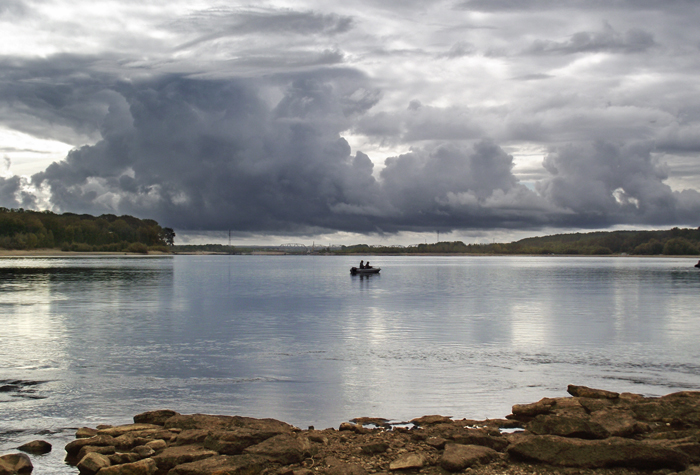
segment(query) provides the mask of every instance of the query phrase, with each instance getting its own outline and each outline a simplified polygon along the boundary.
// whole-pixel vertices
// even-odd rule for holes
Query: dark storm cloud
[[[183,229],[234,229],[238,231],[304,233],[316,230],[342,230],[358,232],[382,232],[461,227],[479,227],[507,221],[522,225],[542,210],[525,210],[522,203],[539,199],[518,183],[512,173],[512,157],[491,141],[482,141],[473,146],[428,146],[388,160],[377,181],[373,174],[373,162],[361,152],[353,153],[339,133],[347,128],[353,115],[362,113],[373,104],[362,85],[351,80],[344,84],[337,72],[335,81],[300,77],[286,86],[284,97],[272,108],[259,98],[258,85],[250,81],[204,81],[172,76],[156,81],[116,86],[123,100],[113,102],[101,125],[102,141],[72,151],[64,162],[55,163],[32,178],[36,186],[49,186],[53,203],[61,210],[96,213],[123,213],[151,216],[168,225]],[[535,208],[547,207],[540,201]]]
[[[577,32],[566,41],[560,42],[548,40],[537,40],[526,50],[526,54],[569,54],[599,52],[628,53],[641,53],[656,45],[652,34],[640,29],[631,29],[623,34],[615,31],[610,24],[605,23],[601,31],[593,32]]]

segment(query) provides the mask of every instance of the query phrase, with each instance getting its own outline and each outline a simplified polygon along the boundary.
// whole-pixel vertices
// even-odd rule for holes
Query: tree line
[[[26,250],[46,248],[55,249],[59,248],[64,251],[97,252],[134,252],[145,253],[149,250],[168,251],[168,247],[174,244],[175,232],[170,228],[163,228],[156,221],[149,219],[141,219],[126,215],[120,216],[106,214],[97,217],[85,214],[80,215],[73,213],[56,214],[50,211],[38,211],[19,209],[0,208],[0,248],[9,249]]]
[[[631,255],[700,255],[700,229],[681,229],[677,227],[669,230],[649,231],[620,231],[560,234],[550,236],[526,238],[512,243],[466,244],[460,241],[442,242],[405,247],[395,247],[391,246],[377,247],[362,244],[351,246],[343,246],[337,253],[346,254],[482,254],[599,255],[626,254]]]

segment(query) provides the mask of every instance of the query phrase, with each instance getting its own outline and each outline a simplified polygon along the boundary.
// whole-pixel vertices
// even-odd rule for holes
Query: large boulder
[[[94,475],[103,468],[111,466],[111,460],[105,455],[94,452],[91,452],[86,455],[78,462],[77,467],[79,470],[81,475]]]
[[[440,466],[444,469],[451,472],[459,472],[476,464],[486,464],[499,458],[499,453],[490,448],[476,445],[447,444],[440,460]]]
[[[243,454],[234,456],[222,455],[211,457],[201,460],[182,464],[175,467],[168,472],[168,475],[210,475],[214,474],[245,475],[251,475],[261,473],[266,464],[265,459],[256,456]]]
[[[293,434],[280,434],[264,441],[256,445],[246,448],[243,452],[249,454],[267,458],[272,461],[285,465],[298,463],[313,455],[311,444],[308,438],[303,436],[297,436]]]
[[[75,457],[84,446],[116,446],[114,437],[107,435],[98,435],[93,437],[77,439],[68,443],[65,447],[65,449],[69,457]]]
[[[154,475],[157,471],[157,467],[153,459],[147,458],[136,462],[103,468],[97,475]]]
[[[603,426],[596,422],[590,420],[590,416],[578,417],[573,417],[553,415],[539,415],[526,424],[526,428],[531,432],[538,435],[543,435],[547,434],[565,437],[573,437],[585,439],[603,439],[611,435]]]
[[[567,392],[575,397],[580,397],[600,399],[617,399],[620,397],[619,393],[603,390],[598,389],[594,389],[584,386],[568,385]]]
[[[134,416],[134,423],[145,424],[151,424],[156,425],[163,426],[168,419],[180,414],[172,410],[165,409],[159,410],[145,412]]]
[[[195,445],[188,445],[186,446],[179,446],[167,448],[157,455],[152,457],[160,471],[166,472],[170,469],[178,465],[195,461],[219,455],[217,452]]]
[[[391,461],[389,467],[391,471],[402,470],[420,469],[426,466],[429,460],[428,456],[423,453],[406,453]]]
[[[32,454],[45,454],[51,452],[52,448],[51,444],[43,440],[37,440],[22,445],[17,449]]]
[[[517,459],[570,467],[591,468],[624,467],[630,468],[683,470],[689,466],[690,459],[687,455],[675,449],[658,444],[615,437],[602,440],[587,440],[548,435],[524,435],[514,439],[507,452],[510,456]]]
[[[11,454],[0,456],[0,475],[11,474],[30,474],[33,470],[33,466],[29,457],[25,454],[21,453]]]
[[[129,424],[98,430],[98,435],[106,435],[114,437],[118,437],[125,434],[132,433],[144,433],[148,434],[163,430],[163,427],[155,424],[146,424],[137,423],[133,424]]]
[[[210,431],[203,442],[203,446],[220,454],[225,455],[235,455],[240,454],[248,447],[256,445],[272,437],[283,434],[277,430],[254,430],[246,428],[234,428],[233,430],[219,431]]]
[[[166,421],[164,427],[167,429],[172,428],[176,428],[184,430],[196,429],[217,430],[232,430],[236,428],[245,428],[262,431],[290,432],[297,430],[296,428],[286,423],[273,419],[261,419],[239,416],[228,416],[197,414],[191,415],[177,415],[170,418]]]

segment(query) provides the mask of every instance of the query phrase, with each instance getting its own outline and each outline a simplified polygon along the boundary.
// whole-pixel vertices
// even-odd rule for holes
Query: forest
[[[56,214],[50,211],[37,211],[18,209],[0,208],[0,248],[15,250],[50,249],[60,249],[64,251],[93,252],[127,252],[146,253],[150,250],[168,251],[173,244],[175,233],[171,228],[162,228],[156,221],[148,219],[139,219],[128,215],[118,216],[107,214],[96,217],[85,214],[80,215],[72,213]]]
[[[669,230],[649,231],[618,231],[562,234],[540,237],[533,237],[510,243],[466,244],[460,241],[442,242],[405,247],[380,247],[364,245],[344,246],[336,253],[343,254],[423,254],[427,253],[446,254],[501,254],[568,255],[611,255],[615,254],[640,255],[700,255],[700,228],[694,229],[673,228]]]

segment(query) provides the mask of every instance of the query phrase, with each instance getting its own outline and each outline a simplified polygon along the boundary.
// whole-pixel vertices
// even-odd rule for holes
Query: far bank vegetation
[[[0,208],[0,248],[12,250],[59,249],[66,251],[89,252],[125,252],[146,253],[150,250],[168,252],[175,234],[171,228],[162,228],[156,221],[148,219],[139,219],[128,215],[120,216],[106,214],[97,217],[85,214],[81,215],[70,213],[56,214],[49,211],[36,211],[17,209]]]
[[[533,237],[510,243],[466,244],[460,241],[442,242],[405,247],[379,247],[364,245],[344,246],[336,253],[345,254],[497,254],[544,255],[611,255],[615,254],[640,255],[700,255],[700,228],[694,229],[673,228],[669,230],[651,231],[620,231],[562,234],[540,237]]]

